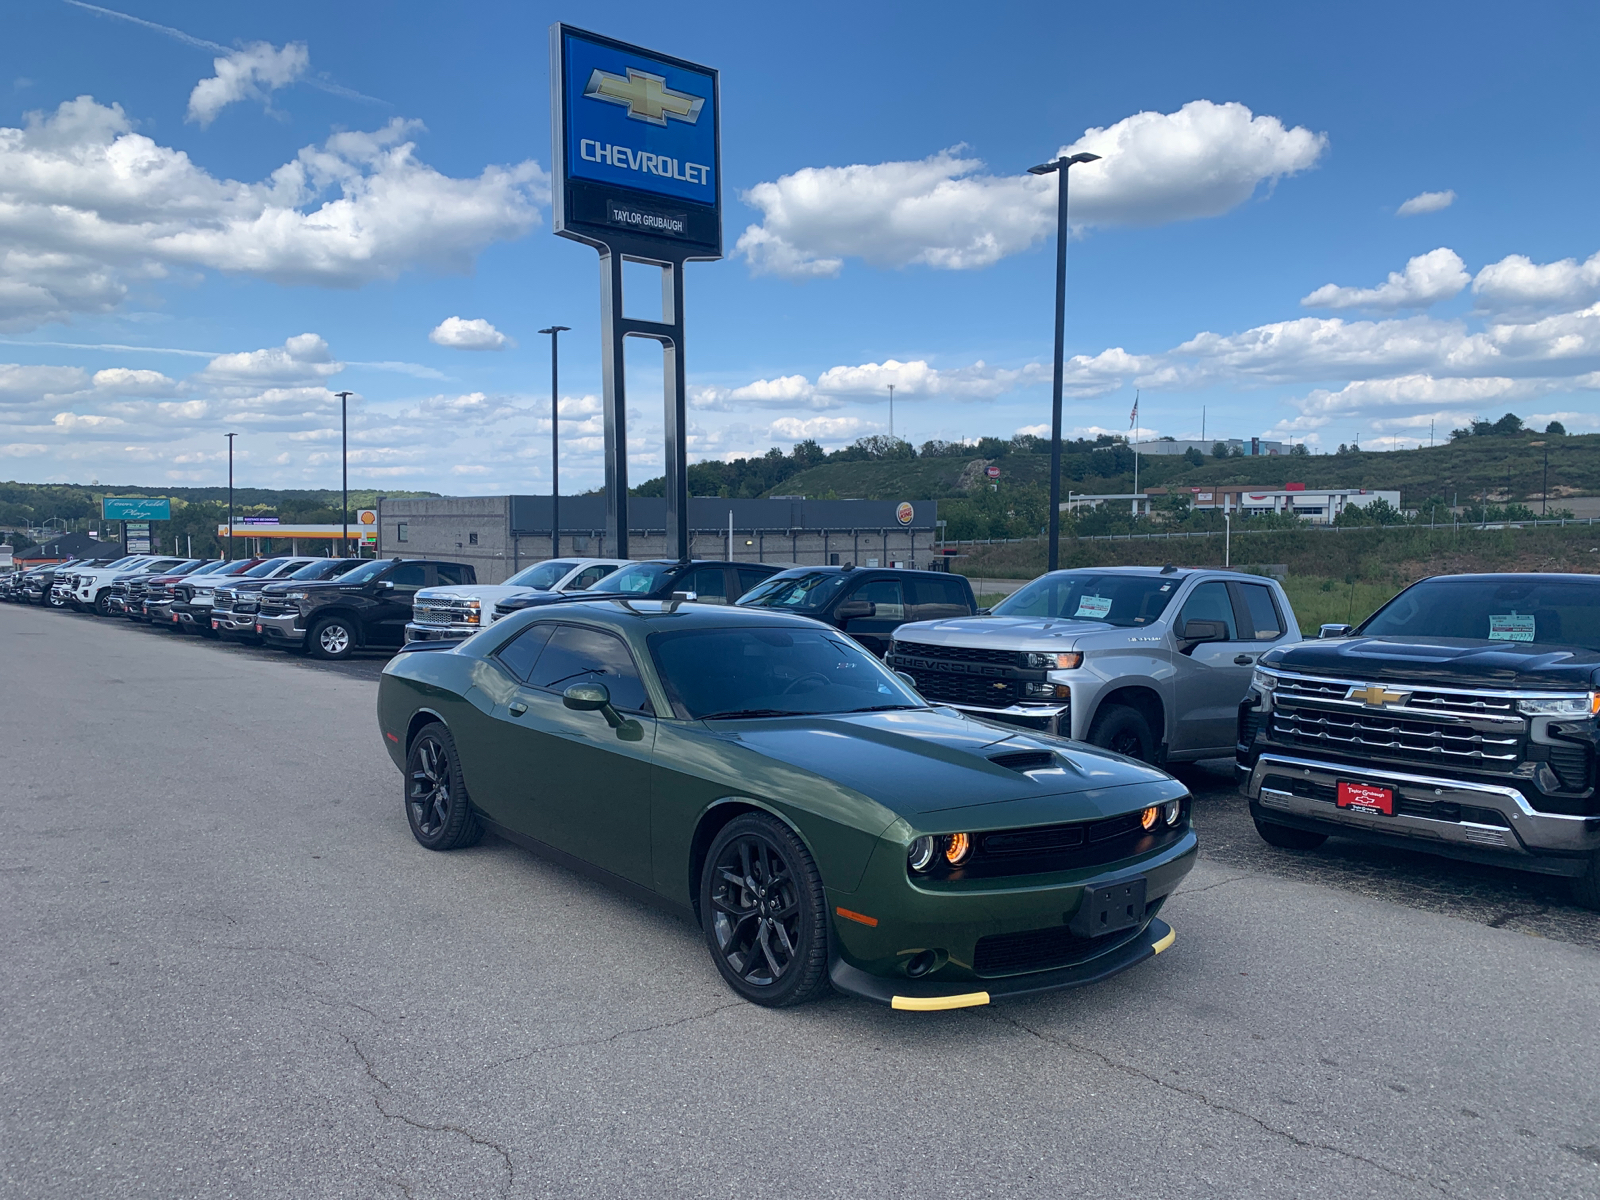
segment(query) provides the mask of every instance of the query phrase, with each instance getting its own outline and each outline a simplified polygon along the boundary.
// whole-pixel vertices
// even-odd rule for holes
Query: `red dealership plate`
[[[1394,815],[1393,789],[1358,783],[1339,781],[1337,787],[1337,806],[1343,808],[1350,808],[1357,811]]]

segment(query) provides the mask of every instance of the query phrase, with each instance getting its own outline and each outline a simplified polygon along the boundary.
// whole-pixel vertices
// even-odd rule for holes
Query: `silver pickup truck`
[[[1301,640],[1287,596],[1275,581],[1232,571],[1167,567],[1076,568],[1047,574],[1020,589],[986,615],[901,625],[894,633],[885,662],[911,679],[924,697],[981,716],[1053,732],[1156,764],[1233,755],[1239,706],[1249,688],[1255,661],[1267,650]]]

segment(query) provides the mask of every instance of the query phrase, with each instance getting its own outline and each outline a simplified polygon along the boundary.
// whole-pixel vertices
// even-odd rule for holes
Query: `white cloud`
[[[770,426],[770,438],[797,441],[808,439],[836,442],[853,440],[865,430],[865,424],[860,417],[818,417],[804,420],[790,417],[776,419]]]
[[[82,414],[71,412],[62,412],[53,416],[53,425],[66,432],[94,431],[99,429],[123,426],[127,423],[119,418],[101,414]]]
[[[1594,303],[1600,296],[1600,252],[1580,263],[1574,257],[1548,264],[1535,264],[1527,256],[1515,254],[1484,267],[1473,280],[1473,291],[1481,306],[1489,309],[1510,311],[1567,310]]]
[[[306,333],[288,338],[283,346],[216,356],[197,377],[202,382],[230,385],[259,386],[270,384],[288,385],[317,383],[342,370],[345,365],[334,360],[326,341],[317,334]]]
[[[1402,308],[1423,308],[1458,295],[1471,280],[1463,261],[1453,250],[1442,247],[1408,260],[1403,272],[1390,272],[1386,282],[1373,288],[1342,287],[1331,283],[1318,288],[1301,300],[1301,306],[1339,309],[1364,308],[1391,310]]]
[[[920,160],[805,169],[753,187],[741,197],[763,214],[762,223],[748,227],[736,246],[756,270],[797,278],[838,274],[846,257],[858,257],[874,265],[899,267],[917,263],[950,270],[983,267],[1028,248],[1054,231],[1056,220],[1056,181],[1048,176],[984,174],[984,163],[956,146]],[[1141,112],[1106,128],[1093,128],[1059,153],[1092,152],[1103,159],[1071,169],[1072,226],[1148,225],[1220,215],[1247,201],[1260,185],[1312,167],[1326,146],[1326,136],[1255,114],[1239,103],[1216,104],[1201,99],[1171,114]]]
[[[237,51],[214,60],[215,75],[197,83],[190,95],[186,119],[207,127],[226,105],[246,99],[260,99],[270,107],[269,92],[288,85],[305,74],[309,66],[309,54],[305,43],[290,43],[278,50],[267,42],[254,42]]]
[[[149,397],[174,395],[178,386],[176,382],[160,372],[146,369],[110,368],[96,372],[91,382],[98,392],[113,394]]]
[[[1423,192],[1402,203],[1397,210],[1396,215],[1402,217],[1427,214],[1444,210],[1452,205],[1457,197],[1453,189],[1440,192]]]
[[[130,281],[159,279],[173,269],[201,268],[252,275],[284,283],[352,288],[417,267],[464,273],[488,244],[521,236],[540,221],[537,206],[548,200],[548,175],[534,162],[486,167],[477,178],[453,179],[417,160],[412,135],[419,126],[396,119],[378,131],[333,134],[321,147],[309,146],[259,184],[214,178],[185,155],[136,132],[122,108],[82,96],[48,113],[30,113],[23,128],[0,127],[0,180],[4,180],[4,203],[0,203],[0,328],[22,329],[81,313],[106,312],[121,303]]]
[[[31,457],[47,453],[51,448],[43,444],[33,443],[10,443],[8,444],[0,444],[0,456],[13,457]]]
[[[481,351],[491,350],[496,351],[516,346],[514,340],[501,332],[485,319],[464,319],[458,316],[452,316],[447,318],[431,331],[428,339],[438,345],[462,350]]]
[[[9,404],[37,397],[75,392],[82,389],[89,377],[82,368],[62,366],[37,366],[13,364],[0,364],[0,400]]]

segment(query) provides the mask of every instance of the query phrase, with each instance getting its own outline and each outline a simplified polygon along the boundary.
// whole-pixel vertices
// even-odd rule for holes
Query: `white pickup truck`
[[[468,636],[494,622],[494,604],[512,597],[544,592],[558,593],[583,591],[628,563],[628,559],[563,558],[542,561],[522,570],[499,585],[476,584],[432,587],[418,590],[413,601],[413,618],[405,627],[407,641],[458,639]]]
[[[122,575],[158,573],[186,561],[182,558],[143,555],[129,557],[101,567],[86,568],[73,573],[65,596],[69,604],[84,609],[90,609],[102,616],[112,615],[108,606],[113,580]]]

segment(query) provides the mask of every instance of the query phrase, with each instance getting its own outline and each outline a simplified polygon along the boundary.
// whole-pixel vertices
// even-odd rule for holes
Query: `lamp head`
[[[1091,162],[1100,160],[1102,156],[1090,153],[1084,152],[1073,156],[1066,161],[1067,165],[1072,165]]]
[[[569,327],[559,326],[551,326],[551,327],[539,330],[538,333],[554,335],[566,331],[570,331]]]
[[[1055,172],[1060,164],[1060,160],[1054,160],[1050,162],[1033,166],[1028,168],[1028,173],[1036,175],[1044,175]]]

